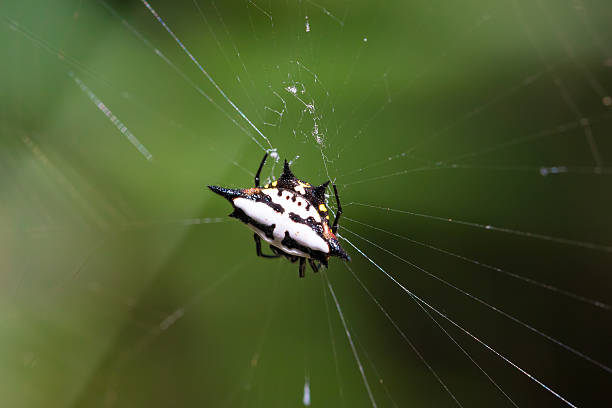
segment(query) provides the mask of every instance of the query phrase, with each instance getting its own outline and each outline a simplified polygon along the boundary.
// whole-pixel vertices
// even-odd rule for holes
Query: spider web
[[[3,405],[11,406],[171,406],[578,406],[605,405],[612,372],[609,356],[612,242],[610,140],[612,98],[611,7],[604,2],[521,0],[505,2],[288,2],[134,1],[78,0],[59,5],[36,1],[12,2],[1,6],[0,36],[7,70],[2,77],[2,201],[1,224]],[[272,153],[263,174],[269,181],[280,173],[279,161],[288,158],[297,177],[316,184],[331,178],[339,188],[344,210],[339,236],[354,260],[349,264],[332,261],[329,270],[298,280],[296,264],[257,259],[248,230],[225,217],[229,206],[206,191],[206,184],[248,187],[264,152]]]

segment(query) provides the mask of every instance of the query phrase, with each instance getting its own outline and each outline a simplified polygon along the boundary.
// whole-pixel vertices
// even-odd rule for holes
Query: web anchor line
[[[331,314],[329,308],[327,290],[326,291],[325,281],[321,279],[323,294],[324,301],[327,318],[328,328],[330,337],[330,341],[334,362],[337,384],[338,382],[338,389],[341,402],[341,407],[344,408],[346,404],[345,403],[344,393],[340,373],[338,361],[338,356],[336,348],[336,344],[334,338],[334,333],[331,321]]]
[[[493,271],[501,273],[505,275],[525,282],[530,284],[568,297],[591,305],[607,311],[612,311],[612,307],[608,304],[598,300],[586,297],[570,291],[515,273],[496,266],[491,265],[445,249],[437,247],[426,242],[421,242],[410,238],[357,220],[344,215],[343,220],[347,220],[384,233],[389,235],[438,252]]]
[[[534,376],[516,364],[484,342],[443,313],[439,311],[424,300],[419,297],[404,286],[357,247],[353,243],[343,236],[339,236],[356,250],[367,260],[373,265],[387,276],[391,280],[416,301],[420,302],[422,304],[463,332],[477,342],[500,358],[508,364],[523,374],[567,405],[573,408],[578,408],[577,406],[569,401],[560,394],[539,380]]]
[[[347,324],[338,300],[333,289],[329,280],[324,270],[323,275],[325,279],[329,290],[334,302],[345,331],[346,336],[349,343],[360,373],[362,378],[372,406],[373,408],[377,408],[377,405],[370,387],[365,374],[364,369],[358,354]]]
[[[427,361],[411,340],[407,336],[404,332],[388,313],[365,285],[358,277],[350,266],[346,263],[344,263],[345,267],[350,271],[353,276],[360,285],[394,327],[420,360],[435,378],[440,385],[445,390],[458,406],[463,407],[459,401],[439,375]]]
[[[346,228],[343,229],[352,234],[398,259],[414,268],[419,270],[432,278],[457,291],[497,313],[524,327],[570,352],[612,374],[612,368],[600,362],[578,350],[547,334],[511,315],[499,308],[494,306],[456,286],[434,274],[380,246],[358,234]]]
[[[552,236],[544,234],[512,229],[485,224],[437,216],[396,209],[370,204],[355,202],[350,202],[344,206],[356,205],[385,211],[410,215],[430,219],[478,228],[493,231],[530,238],[578,247],[612,253],[612,246],[596,243]]]
[[[274,148],[269,140],[245,114],[238,107],[227,95],[211,76],[182,42],[161,17],[152,7],[147,0],[141,0],[144,5],[152,14],[155,18],[170,35],[191,60],[206,77],[209,81],[217,90],[221,95],[248,124],[264,139],[271,149]]]

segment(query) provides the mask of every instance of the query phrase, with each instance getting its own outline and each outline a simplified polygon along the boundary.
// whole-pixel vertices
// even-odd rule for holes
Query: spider
[[[233,189],[215,186],[208,186],[211,190],[227,199],[235,209],[229,216],[244,222],[253,232],[257,256],[265,258],[277,258],[283,256],[293,263],[299,261],[299,277],[305,277],[306,260],[314,272],[318,272],[322,264],[327,267],[329,258],[333,255],[350,262],[350,257],[339,244],[336,235],[342,210],[336,185],[333,186],[337,207],[333,225],[329,226],[329,216],[325,201],[325,192],[330,180],[316,187],[295,177],[285,159],[283,173],[279,179],[260,187],[260,174],[268,156],[266,152],[255,175],[255,188]],[[263,254],[261,239],[268,243],[273,254]]]

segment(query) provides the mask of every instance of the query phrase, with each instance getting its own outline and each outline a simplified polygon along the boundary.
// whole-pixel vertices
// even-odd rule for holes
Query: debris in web
[[[553,175],[557,174],[566,173],[568,170],[566,166],[555,166],[551,167],[541,167],[540,169],[540,173],[542,176]]]

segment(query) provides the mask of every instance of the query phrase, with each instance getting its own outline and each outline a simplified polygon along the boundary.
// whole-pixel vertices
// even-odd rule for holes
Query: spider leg
[[[259,187],[260,183],[260,174],[268,156],[268,153],[266,152],[263,158],[255,175],[254,183],[255,181],[255,187]]]
[[[332,233],[336,234],[338,228],[338,224],[340,217],[342,214],[342,209],[337,189],[336,185],[334,182],[333,187],[337,204],[337,209],[332,228]]]
[[[305,277],[305,262],[306,258],[301,257],[300,259],[299,268],[299,277],[301,278]]]
[[[265,258],[277,258],[280,256],[279,254],[271,255],[266,254],[262,253],[261,244],[261,238],[256,234],[254,234],[254,240],[255,240],[257,256]]]
[[[280,249],[272,245],[269,246],[273,253],[280,257],[281,256],[285,256],[291,263],[295,263],[299,258],[299,257],[292,255],[288,254]]]
[[[317,273],[319,270],[321,266],[321,263],[316,261],[312,259],[309,259],[308,261],[311,268],[312,268],[313,272]]]

